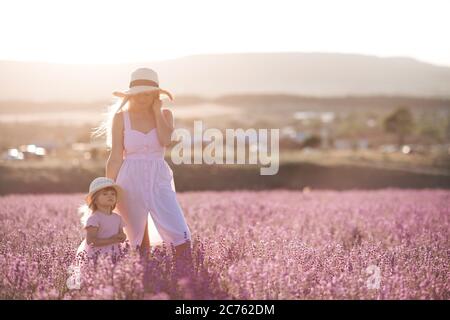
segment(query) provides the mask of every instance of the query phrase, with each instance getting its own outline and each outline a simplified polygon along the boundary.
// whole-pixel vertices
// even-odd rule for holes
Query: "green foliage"
[[[321,139],[320,137],[316,135],[313,135],[309,137],[303,142],[302,147],[309,147],[314,148],[319,147],[321,143]]]
[[[403,146],[406,135],[412,132],[414,128],[414,121],[413,116],[411,112],[408,108],[404,107],[400,107],[385,118],[384,123],[384,128],[386,132],[396,134],[398,138],[398,144]]]

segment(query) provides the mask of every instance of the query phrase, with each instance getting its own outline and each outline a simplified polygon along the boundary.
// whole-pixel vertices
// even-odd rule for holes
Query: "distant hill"
[[[426,97],[394,96],[329,96],[323,97],[280,94],[237,94],[233,95],[225,95],[214,98],[208,98],[197,96],[178,95],[176,100],[168,105],[175,107],[180,107],[192,105],[209,104],[216,104],[235,107],[255,109],[259,111],[266,110],[277,110],[281,112],[290,112],[293,110],[312,110],[310,109],[329,111],[353,111],[357,110],[388,111],[402,106],[410,108],[412,111],[435,110],[450,110],[450,98]],[[110,103],[106,100],[101,100],[89,102],[71,102],[65,101],[41,102],[14,100],[0,100],[0,115],[7,114],[70,111],[91,111],[104,112],[106,106]]]
[[[429,97],[450,97],[450,68],[432,65],[409,58],[383,58],[362,55],[323,53],[238,53],[236,54],[219,54],[193,55],[175,59],[144,63],[100,65],[78,65],[29,62],[0,61],[0,100],[13,100],[43,102],[54,101],[81,102],[104,101],[112,98],[112,91],[127,88],[130,74],[135,68],[142,66],[153,68],[159,72],[161,86],[177,96],[188,95],[212,98],[230,94],[283,94],[308,96],[387,95]]]

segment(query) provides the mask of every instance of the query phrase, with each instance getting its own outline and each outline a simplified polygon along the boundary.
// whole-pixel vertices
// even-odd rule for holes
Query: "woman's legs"
[[[156,189],[156,192],[151,203],[151,214],[157,230],[163,240],[167,244],[175,242],[177,243],[174,247],[173,257],[176,271],[177,274],[185,274],[186,270],[189,274],[192,269],[191,237],[189,228],[187,225],[182,208],[178,202],[172,180],[172,185],[162,185]],[[183,238],[183,243],[178,244],[182,240]]]
[[[178,246],[175,246],[175,257],[179,257],[185,253],[187,254],[188,253],[187,251],[188,249],[189,251],[191,242],[189,240]]]
[[[145,256],[146,258],[148,255],[150,247],[150,243],[148,231],[148,219],[145,226],[143,238],[141,244],[139,248],[140,252],[140,254]]]
[[[191,249],[191,242],[192,241],[188,240],[182,244],[175,247],[175,254],[174,258],[175,268],[175,274],[181,277],[193,273],[193,263]]]
[[[143,277],[144,289],[146,290],[149,283],[149,276],[148,267],[149,267],[147,263],[149,258],[149,254],[150,244],[148,229],[148,220],[147,220],[144,231],[143,239],[139,248],[141,258],[144,264],[144,270]]]

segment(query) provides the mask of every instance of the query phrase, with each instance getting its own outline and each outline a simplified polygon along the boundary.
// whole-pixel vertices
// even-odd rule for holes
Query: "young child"
[[[123,242],[127,239],[123,229],[125,225],[121,216],[113,211],[115,208],[118,200],[121,199],[123,192],[122,188],[109,178],[103,177],[98,177],[92,181],[89,188],[89,192],[85,198],[86,204],[80,207],[78,212],[82,214],[81,222],[86,232],[86,237],[80,245],[77,251],[77,256],[85,250],[87,257],[91,258],[98,254],[115,254],[119,253],[119,243]]]

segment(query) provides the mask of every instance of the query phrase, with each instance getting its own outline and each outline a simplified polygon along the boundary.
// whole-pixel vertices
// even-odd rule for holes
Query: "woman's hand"
[[[155,97],[153,104],[152,103],[152,108],[153,112],[157,114],[159,111],[159,113],[161,112],[162,102],[160,98],[158,96],[156,99]]]
[[[124,242],[127,238],[125,234],[124,233],[120,233],[114,236],[116,240],[120,242]]]
[[[152,107],[156,121],[156,125],[158,136],[159,141],[162,146],[169,146],[171,143],[171,136],[174,130],[173,116],[170,110],[166,109],[162,111],[162,102],[159,97],[154,100]]]

